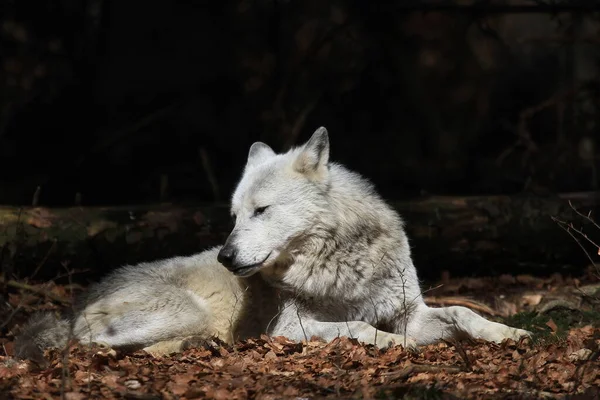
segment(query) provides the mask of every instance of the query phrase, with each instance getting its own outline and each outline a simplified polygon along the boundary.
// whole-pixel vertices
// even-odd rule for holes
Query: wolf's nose
[[[235,252],[233,248],[228,246],[224,246],[219,252],[217,258],[219,262],[227,268],[228,268],[232,267],[235,256]]]

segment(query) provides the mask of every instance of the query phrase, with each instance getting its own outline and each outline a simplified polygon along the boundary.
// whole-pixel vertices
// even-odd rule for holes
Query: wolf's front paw
[[[495,335],[492,341],[499,343],[506,339],[511,339],[518,342],[521,338],[528,337],[528,338],[532,336],[532,332],[521,329],[506,326],[499,335]]]
[[[97,354],[103,354],[107,355],[116,356],[116,350],[113,349],[107,342],[103,341],[94,341],[90,344],[97,347],[99,351],[98,352]]]
[[[531,338],[533,333],[529,331],[521,329],[515,328],[511,328],[513,334],[510,338],[516,341],[520,340],[522,338]]]
[[[414,339],[406,337],[402,335],[386,333],[381,333],[377,335],[376,344],[379,348],[384,349],[398,345],[402,346],[406,349],[412,351],[416,351],[418,348],[416,341]]]

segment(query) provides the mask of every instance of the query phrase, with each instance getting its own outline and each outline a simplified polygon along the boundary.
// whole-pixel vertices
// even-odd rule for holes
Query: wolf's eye
[[[235,223],[237,218],[236,214],[234,213],[231,214],[231,219],[233,223]]]
[[[264,212],[268,207],[269,206],[265,206],[263,207],[259,207],[254,210],[254,212],[253,216],[258,216],[264,213]]]

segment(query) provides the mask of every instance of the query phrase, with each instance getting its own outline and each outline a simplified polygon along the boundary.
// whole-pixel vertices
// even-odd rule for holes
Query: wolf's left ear
[[[319,177],[319,176],[324,177],[328,170],[327,166],[329,159],[329,141],[327,129],[324,127],[320,127],[315,131],[298,156],[294,163],[295,170],[301,173]]]
[[[251,145],[248,156],[247,162],[247,166],[255,165],[275,155],[275,152],[266,144],[262,142],[256,142]]]

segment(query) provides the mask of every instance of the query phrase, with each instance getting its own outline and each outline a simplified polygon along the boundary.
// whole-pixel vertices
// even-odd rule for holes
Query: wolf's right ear
[[[321,180],[327,178],[329,157],[329,139],[327,130],[325,127],[321,127],[316,130],[308,141],[303,147],[300,153],[294,163],[294,167],[296,171],[311,177],[317,180]]]
[[[254,142],[250,148],[247,162],[247,166],[255,165],[265,160],[277,154],[266,144],[262,142]]]

